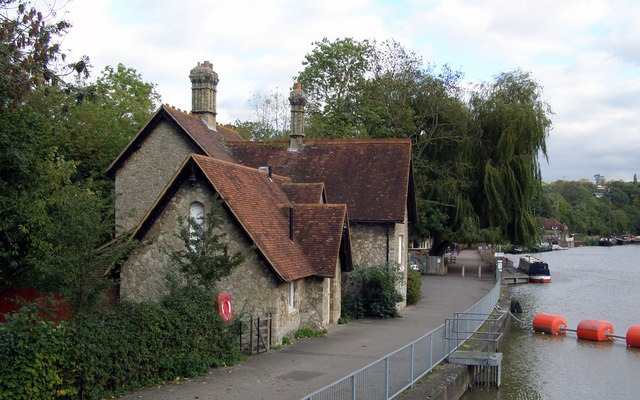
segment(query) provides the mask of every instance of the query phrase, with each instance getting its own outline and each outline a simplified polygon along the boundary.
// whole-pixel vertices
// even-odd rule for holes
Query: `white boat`
[[[520,258],[519,264],[518,268],[525,273],[529,275],[529,282],[542,283],[549,283],[551,280],[548,264],[537,258],[528,255]]]

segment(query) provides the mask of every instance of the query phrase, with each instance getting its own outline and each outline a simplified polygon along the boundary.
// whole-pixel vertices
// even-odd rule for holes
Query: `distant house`
[[[543,235],[542,240],[547,243],[559,245],[563,247],[573,247],[574,240],[568,225],[561,223],[557,219],[541,217],[540,219],[542,225]]]
[[[305,141],[303,132],[304,94],[298,86],[292,92],[292,132],[290,141],[278,143],[244,143],[236,132],[216,123],[216,97],[218,78],[210,63],[204,62],[191,70],[193,109],[191,114],[163,105],[113,162],[107,172],[115,181],[117,235],[132,231],[135,238],[156,237],[156,242],[128,259],[120,270],[120,296],[132,300],[154,300],[163,293],[165,269],[169,267],[165,256],[160,253],[161,246],[176,246],[177,216],[189,216],[193,206],[207,210],[216,198],[222,199],[226,231],[234,248],[244,251],[253,248],[255,254],[217,286],[222,290],[231,293],[233,302],[248,312],[272,312],[276,314],[276,337],[281,337],[304,325],[323,326],[336,323],[340,315],[341,274],[362,263],[390,263],[403,272],[402,293],[406,286],[408,224],[417,219],[410,140]]]

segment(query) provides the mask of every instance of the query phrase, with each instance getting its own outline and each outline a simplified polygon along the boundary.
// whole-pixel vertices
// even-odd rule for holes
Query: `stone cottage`
[[[274,339],[278,342],[285,335],[290,335],[302,326],[324,327],[337,323],[340,313],[341,273],[352,270],[347,212],[346,205],[322,204],[318,185],[298,185],[285,178],[267,172],[204,156],[192,154],[183,163],[133,232],[133,237],[141,241],[152,238],[151,243],[130,256],[120,270],[120,292],[122,298],[137,301],[158,299],[166,290],[166,278],[170,265],[165,249],[184,246],[177,237],[180,227],[177,221],[180,216],[203,217],[213,207],[220,207],[224,222],[219,229],[225,234],[231,251],[244,253],[248,259],[232,271],[231,275],[218,282],[217,287],[231,295],[235,310],[241,310],[256,315],[272,314]],[[314,197],[316,201],[312,203],[296,203]]]
[[[335,323],[339,315],[340,291],[340,272],[350,270],[353,265],[391,263],[403,272],[402,294],[406,289],[408,224],[417,219],[410,140],[362,140],[314,141],[304,140],[303,126],[305,98],[299,85],[291,93],[292,132],[290,141],[279,143],[245,143],[236,132],[216,123],[216,100],[218,77],[208,61],[191,69],[192,95],[192,114],[164,105],[159,109],[112,163],[107,172],[115,181],[117,234],[134,231],[135,237],[142,237],[175,231],[175,218],[167,217],[172,213],[188,213],[192,204],[202,204],[206,210],[211,199],[218,195],[224,200],[229,236],[240,243],[238,248],[256,245],[256,259],[239,268],[252,271],[253,286],[246,280],[241,284],[235,283],[240,273],[220,283],[221,290],[227,290],[248,308],[260,306],[278,313],[282,335],[291,327],[308,321],[320,321],[319,326]],[[240,179],[255,174],[272,183],[252,195],[259,199],[268,191],[279,200],[269,206],[271,211],[278,207],[280,220],[292,212],[293,242],[281,231],[276,241],[270,232],[270,247],[259,246],[253,229],[243,221],[263,218],[249,213],[257,211],[257,205],[248,206],[242,218],[234,212],[234,200],[223,193],[222,178],[227,184],[242,182],[246,185],[245,198],[257,181]],[[125,263],[121,271],[120,296],[134,299],[151,298],[161,292],[161,267],[148,273],[141,272],[161,256],[146,250]],[[327,239],[318,233],[321,226],[318,221],[327,219],[327,210],[337,210],[344,207],[343,230],[332,229],[331,243],[340,242],[339,252],[330,252],[320,244]],[[193,168],[196,172],[198,190],[187,190],[184,180]],[[278,301],[269,302],[243,295],[242,291],[259,292]],[[286,256],[302,270],[295,273],[284,267]],[[298,311],[299,317],[286,317],[293,298],[297,305],[292,307]],[[283,259],[267,256],[278,246]],[[201,201],[192,195],[188,198],[187,193],[200,193]],[[283,250],[291,246],[297,246],[293,253]],[[204,168],[204,164],[217,166],[209,171]],[[335,216],[334,229],[340,218]],[[223,168],[226,175],[218,176]]]

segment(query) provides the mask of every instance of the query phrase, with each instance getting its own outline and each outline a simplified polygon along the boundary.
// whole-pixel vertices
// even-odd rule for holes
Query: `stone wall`
[[[230,253],[243,252],[246,256],[246,260],[234,269],[230,275],[217,282],[217,290],[231,294],[234,315],[249,314],[259,318],[271,312],[273,319],[273,343],[280,343],[283,336],[291,336],[301,327],[310,326],[317,330],[336,323],[339,316],[340,293],[339,283],[328,278],[311,278],[301,279],[294,282],[295,289],[294,306],[290,308],[288,303],[289,283],[281,282],[251,247],[251,243],[230,214],[223,208],[223,222],[222,230],[226,235]],[[168,257],[164,249],[174,249],[185,246],[176,236],[180,229],[177,220],[178,216],[188,218],[191,205],[195,202],[201,202],[205,207],[206,215],[214,203],[214,193],[209,187],[199,182],[193,187],[188,183],[184,183],[158,217],[143,240],[155,239],[150,244],[142,248],[130,257],[122,267],[120,279],[120,292],[123,299],[134,301],[156,301],[168,291],[165,278],[170,269]]]
[[[116,234],[120,234],[136,227],[174,174],[189,154],[195,151],[175,130],[168,122],[162,120],[145,139],[140,148],[133,152],[122,166],[116,171],[115,180],[115,191],[116,195],[115,212]]]
[[[389,265],[396,265],[398,269],[402,274],[402,279],[398,286],[398,291],[406,298],[406,293],[408,258],[408,224],[406,210],[404,223],[365,223],[351,222],[350,226],[353,261],[356,266],[369,264],[370,265],[385,265],[388,259]],[[398,308],[403,308],[407,305],[405,299],[398,304]],[[387,229],[388,231],[388,250],[387,247]]]

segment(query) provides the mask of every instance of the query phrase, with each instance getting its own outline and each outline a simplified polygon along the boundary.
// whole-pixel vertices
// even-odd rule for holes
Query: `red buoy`
[[[577,334],[578,338],[583,339],[597,341],[607,341],[612,339],[607,336],[607,334],[613,335],[614,329],[610,323],[606,321],[594,320],[590,320],[586,319],[581,321],[578,325],[577,330]]]
[[[552,334],[564,334],[567,332],[565,330],[560,328],[566,328],[567,324],[565,318],[561,316],[545,313],[538,313],[533,320],[533,330],[536,332],[542,332]]]
[[[627,346],[634,347],[640,347],[640,325],[634,325],[629,328],[626,335],[626,340]]]

